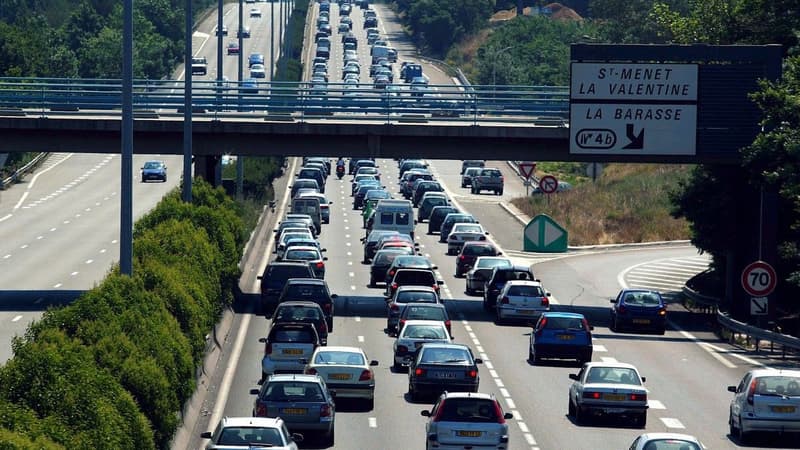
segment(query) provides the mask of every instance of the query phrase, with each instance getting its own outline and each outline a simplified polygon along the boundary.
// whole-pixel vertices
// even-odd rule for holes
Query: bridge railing
[[[297,120],[331,115],[342,120],[364,120],[408,118],[461,122],[516,122],[528,125],[538,121],[556,125],[565,125],[569,114],[568,88],[563,86],[487,86],[473,85],[468,91],[453,85],[411,85],[400,83],[377,89],[370,84],[354,86],[340,83],[312,84],[307,82],[293,83],[281,82],[193,80],[192,101],[194,113],[210,115],[219,118],[242,116],[251,117],[255,114],[286,116]],[[0,113],[11,111],[43,115],[66,114],[118,114],[121,109],[121,82],[113,79],[0,78]],[[158,116],[182,115],[184,104],[183,82],[175,80],[134,80],[133,106],[135,110],[148,111]]]

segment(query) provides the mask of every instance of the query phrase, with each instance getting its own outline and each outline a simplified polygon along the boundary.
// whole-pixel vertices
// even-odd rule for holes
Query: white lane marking
[[[509,398],[510,396],[510,394],[507,389],[503,388],[500,388],[499,390],[502,396],[506,398]]]
[[[664,424],[665,426],[669,428],[680,429],[685,429],[685,427],[678,419],[674,418],[660,418],[660,419]]]
[[[354,272],[350,272],[347,274],[351,277],[354,277],[355,276]]]
[[[534,446],[536,445],[536,442],[532,434],[528,433],[524,433],[524,436],[526,440],[529,445]],[[538,448],[536,449],[531,449],[534,450],[538,450]]]
[[[12,322],[16,322],[20,320],[23,316],[22,315],[19,315],[15,316],[12,320]]]
[[[347,265],[352,266],[353,264],[353,262],[351,261],[349,261],[348,260]]]
[[[596,352],[606,352],[608,351],[606,347],[604,345],[594,344],[593,345],[593,351]]]
[[[45,237],[43,236],[39,235],[41,236],[37,236],[36,239],[39,240],[43,239]]]
[[[347,256],[352,256],[352,252],[348,251],[347,254]]]
[[[9,254],[5,254],[7,255],[4,255],[3,259],[7,259],[11,257],[13,255]]]
[[[666,408],[661,401],[649,399],[648,401],[648,405],[649,409],[657,409],[661,410],[666,409]]]
[[[232,378],[236,370],[241,354],[249,324],[252,314],[242,314],[242,320],[237,334],[232,353],[219,387],[219,392],[217,396],[217,401],[214,406],[209,423],[218,423],[226,405],[230,389],[232,386]]]
[[[70,220],[65,220],[64,219],[63,224],[69,224],[70,222]]]
[[[56,162],[52,165],[38,172],[31,180],[27,185],[26,192],[22,196],[18,202],[14,207],[13,210],[19,209],[27,197],[29,192],[34,186],[39,177],[43,174],[51,170],[63,162],[70,158],[74,154],[70,153],[60,160]]]
[[[529,430],[527,426],[524,422],[519,421],[517,422],[520,429],[523,433],[529,433]]]
[[[484,366],[486,366],[490,370],[494,368],[492,363],[490,361],[486,360],[484,360]]]
[[[474,332],[470,331],[471,332],[468,332],[469,337],[474,340],[475,338],[476,340],[476,334]]]
[[[361,317],[359,316],[355,316],[354,318],[356,322],[360,322],[361,321]]]
[[[495,369],[490,369],[489,372],[491,377],[496,379],[500,377],[499,376]]]
[[[504,387],[504,384],[500,378],[493,378],[493,379],[498,387],[499,388]]]
[[[523,420],[520,414],[517,410],[511,410],[510,412],[513,416],[514,419],[518,421],[523,421]]]
[[[609,357],[601,357],[601,361],[604,363],[615,363],[619,362],[615,359],[617,358]]]
[[[480,353],[484,353],[484,350],[482,346],[476,344],[476,351]]]
[[[54,227],[49,230],[51,232],[57,231],[56,230],[57,228]]]
[[[54,285],[54,286],[52,287],[56,289],[61,287],[62,285],[62,283],[58,283]]]
[[[718,353],[711,344],[701,342],[696,343],[711,356],[717,360],[725,366],[729,368],[736,368],[736,365],[731,362]]]
[[[369,417],[368,420],[369,426],[372,428],[377,428],[377,418],[373,417]]]
[[[80,273],[76,271],[74,272],[73,272],[69,275],[74,276],[75,276],[79,274]]]
[[[361,343],[365,342],[365,340],[364,336],[359,335],[358,337],[357,335],[357,339],[359,343]]]
[[[514,402],[510,397],[506,397],[505,400],[507,404],[508,409],[515,409],[516,407],[515,403]]]
[[[99,253],[104,254],[102,253],[106,253],[107,249],[103,248],[104,249],[100,249]]]
[[[89,264],[93,263],[93,260],[92,259],[88,259],[85,263],[85,264]]]
[[[467,332],[471,332],[473,331],[471,326],[468,325],[464,327]]]
[[[355,285],[351,285],[351,290],[354,291],[356,290],[356,286]]]
[[[7,214],[7,215],[0,218],[0,222],[2,222],[14,216],[11,214]]]

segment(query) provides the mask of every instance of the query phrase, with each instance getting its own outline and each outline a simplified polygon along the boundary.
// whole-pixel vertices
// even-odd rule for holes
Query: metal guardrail
[[[21,181],[25,174],[33,171],[38,165],[42,161],[47,157],[48,153],[39,153],[35,158],[13,173],[8,177],[4,179],[0,179],[0,190],[5,190],[8,185]]]
[[[335,115],[337,120],[355,121],[380,117],[388,119],[404,115],[422,115],[428,119],[476,124],[482,122],[564,126],[568,115],[568,86],[474,86],[469,92],[452,85],[419,85],[395,84],[383,89],[374,89],[371,85],[355,87],[339,83],[326,84],[244,81],[193,81],[193,110],[199,113],[211,113],[217,119],[253,116],[254,112],[302,118]],[[0,115],[8,115],[6,111],[14,111],[14,115],[98,115],[121,115],[121,85],[119,80],[0,78]],[[134,80],[134,111],[148,112],[150,118],[183,114],[183,82],[176,80]],[[558,124],[548,121],[553,117],[560,117]],[[548,123],[536,122],[541,119]]]
[[[716,309],[721,299],[701,294],[685,285],[682,290],[685,296],[694,302],[703,306],[712,308],[716,316],[719,325],[732,332],[730,336],[731,341],[735,340],[736,335],[744,335],[748,344],[753,340],[755,343],[755,351],[759,352],[762,341],[769,342],[771,351],[774,351],[774,345],[777,344],[781,346],[781,350],[782,358],[786,359],[788,349],[795,353],[800,352],[800,338],[764,329],[735,320],[726,314]]]

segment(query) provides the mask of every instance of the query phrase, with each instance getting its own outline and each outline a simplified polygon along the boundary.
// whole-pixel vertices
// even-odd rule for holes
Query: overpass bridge
[[[193,81],[192,102],[193,155],[200,156],[231,154],[249,156],[290,155],[357,155],[377,157],[419,157],[457,159],[516,159],[568,161],[607,161],[693,163],[730,163],[730,156],[717,154],[685,156],[621,155],[575,155],[569,153],[569,87],[563,86],[469,86],[438,85],[420,86],[398,85],[387,91],[329,83],[324,90],[309,83]],[[121,80],[0,78],[0,153],[48,150],[93,153],[116,153],[120,151],[121,109]],[[134,154],[182,154],[184,110],[183,80],[137,80],[134,84]]]

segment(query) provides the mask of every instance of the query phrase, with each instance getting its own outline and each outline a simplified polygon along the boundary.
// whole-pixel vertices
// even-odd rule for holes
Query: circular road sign
[[[772,293],[775,288],[777,280],[777,276],[773,267],[769,264],[763,261],[755,261],[746,266],[742,273],[741,280],[742,285],[745,291],[752,296],[757,297],[763,297]]]
[[[556,192],[558,186],[558,182],[555,177],[550,175],[546,175],[541,178],[539,182],[539,187],[543,193],[550,194]]]

